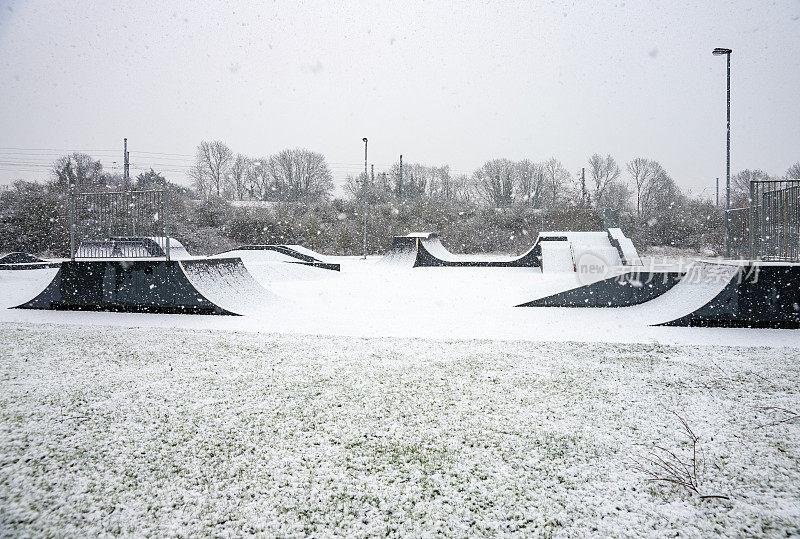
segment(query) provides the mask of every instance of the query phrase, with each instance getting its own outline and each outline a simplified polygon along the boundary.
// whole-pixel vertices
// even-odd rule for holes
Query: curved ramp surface
[[[380,262],[395,265],[408,265],[412,267],[539,267],[547,271],[575,271],[576,266],[587,256],[592,259],[601,258],[607,266],[614,267],[640,265],[641,261],[632,243],[619,229],[606,231],[582,232],[565,231],[540,233],[535,243],[527,252],[517,257],[491,257],[483,259],[472,255],[461,255],[450,252],[441,242],[436,233],[413,233],[406,236],[394,236],[391,248]]]
[[[261,286],[247,270],[239,258],[218,258],[201,260],[185,260],[180,263],[185,274],[193,286],[209,301],[214,305],[229,312],[242,315],[249,315],[264,311],[272,306],[277,297]]]
[[[450,252],[441,242],[436,233],[414,233],[404,236],[395,236],[388,252],[380,259],[379,264],[409,267],[540,267],[541,249],[536,245],[520,257],[496,257],[489,259],[481,259],[471,255],[461,255]]]
[[[406,236],[394,236],[390,248],[387,252],[377,263],[381,265],[395,266],[412,268],[416,267],[416,263],[418,248],[418,240],[422,234],[410,234]]]
[[[310,264],[294,263],[296,259],[272,250],[233,250],[219,255],[215,255],[211,258],[240,258],[248,272],[263,286],[267,287],[274,282],[295,281],[306,281],[328,279],[338,275],[338,272],[328,271]]]
[[[499,257],[481,260],[469,255],[460,255],[450,252],[441,242],[435,234],[432,238],[417,238],[417,255],[415,260],[414,267],[540,267],[541,250],[537,244],[519,257]]]
[[[216,314],[220,315],[247,314],[267,307],[275,297],[257,283],[247,272],[240,259],[203,259],[187,261],[143,260],[65,261],[48,286],[33,299],[16,307],[26,309],[113,311],[176,314]]]
[[[660,325],[680,319],[703,308],[718,296],[737,276],[741,270],[742,266],[734,263],[722,264],[703,262],[697,262],[688,268],[686,274],[668,291],[651,300],[641,304],[629,307],[621,307],[617,312],[626,317],[631,317],[639,323],[644,323],[648,325]]]

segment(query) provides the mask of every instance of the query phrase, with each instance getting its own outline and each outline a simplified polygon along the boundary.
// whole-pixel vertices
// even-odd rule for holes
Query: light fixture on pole
[[[362,186],[363,196],[363,258],[366,259],[367,255],[367,195],[366,186],[368,175],[368,170],[367,147],[368,139],[365,137],[363,138],[365,154],[365,165],[363,182]]]
[[[727,133],[726,156],[726,190],[725,223],[725,252],[726,258],[730,258],[730,222],[729,218],[730,202],[730,131],[731,127],[730,116],[730,57],[733,50],[726,48],[715,48],[712,52],[713,55],[718,56],[725,55],[727,62]]]

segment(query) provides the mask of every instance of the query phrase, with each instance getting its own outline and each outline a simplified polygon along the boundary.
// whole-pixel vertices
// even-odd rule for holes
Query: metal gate
[[[70,259],[81,258],[141,258],[164,257],[169,260],[170,256],[169,221],[169,190],[151,190],[145,191],[102,192],[88,193],[69,193],[70,235]]]

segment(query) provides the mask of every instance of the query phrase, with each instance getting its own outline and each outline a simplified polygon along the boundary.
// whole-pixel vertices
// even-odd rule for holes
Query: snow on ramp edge
[[[240,258],[219,258],[217,259],[180,261],[181,268],[191,283],[207,300],[221,308],[236,314],[245,315],[256,314],[270,308],[276,301],[278,297],[262,287],[248,271]]]
[[[742,267],[742,263],[714,263],[698,261],[688,268],[686,274],[678,283],[665,293],[647,302],[634,306],[615,309],[624,316],[629,316],[648,325],[661,325],[678,319],[688,315],[700,309],[716,298],[738,274]]]

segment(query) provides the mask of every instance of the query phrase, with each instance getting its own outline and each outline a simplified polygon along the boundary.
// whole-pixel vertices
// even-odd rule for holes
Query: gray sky
[[[369,137],[369,155],[378,173],[404,154],[404,161],[450,166],[455,173],[469,173],[490,158],[560,159],[574,175],[592,153],[611,153],[622,163],[640,155],[659,160],[682,187],[713,196],[713,179],[725,175],[725,60],[710,53],[717,46],[732,48],[732,170],[757,167],[779,175],[800,158],[800,1],[750,2],[475,2],[446,4],[442,2],[255,2],[242,5],[194,2],[55,2],[0,0],[0,181],[46,179],[51,161],[71,150],[88,151],[112,170],[121,159],[122,137],[128,137],[133,173],[151,167],[182,183],[200,140],[224,140],[234,151],[257,157],[300,145],[325,154],[339,184],[347,174],[363,170],[363,136]]]

